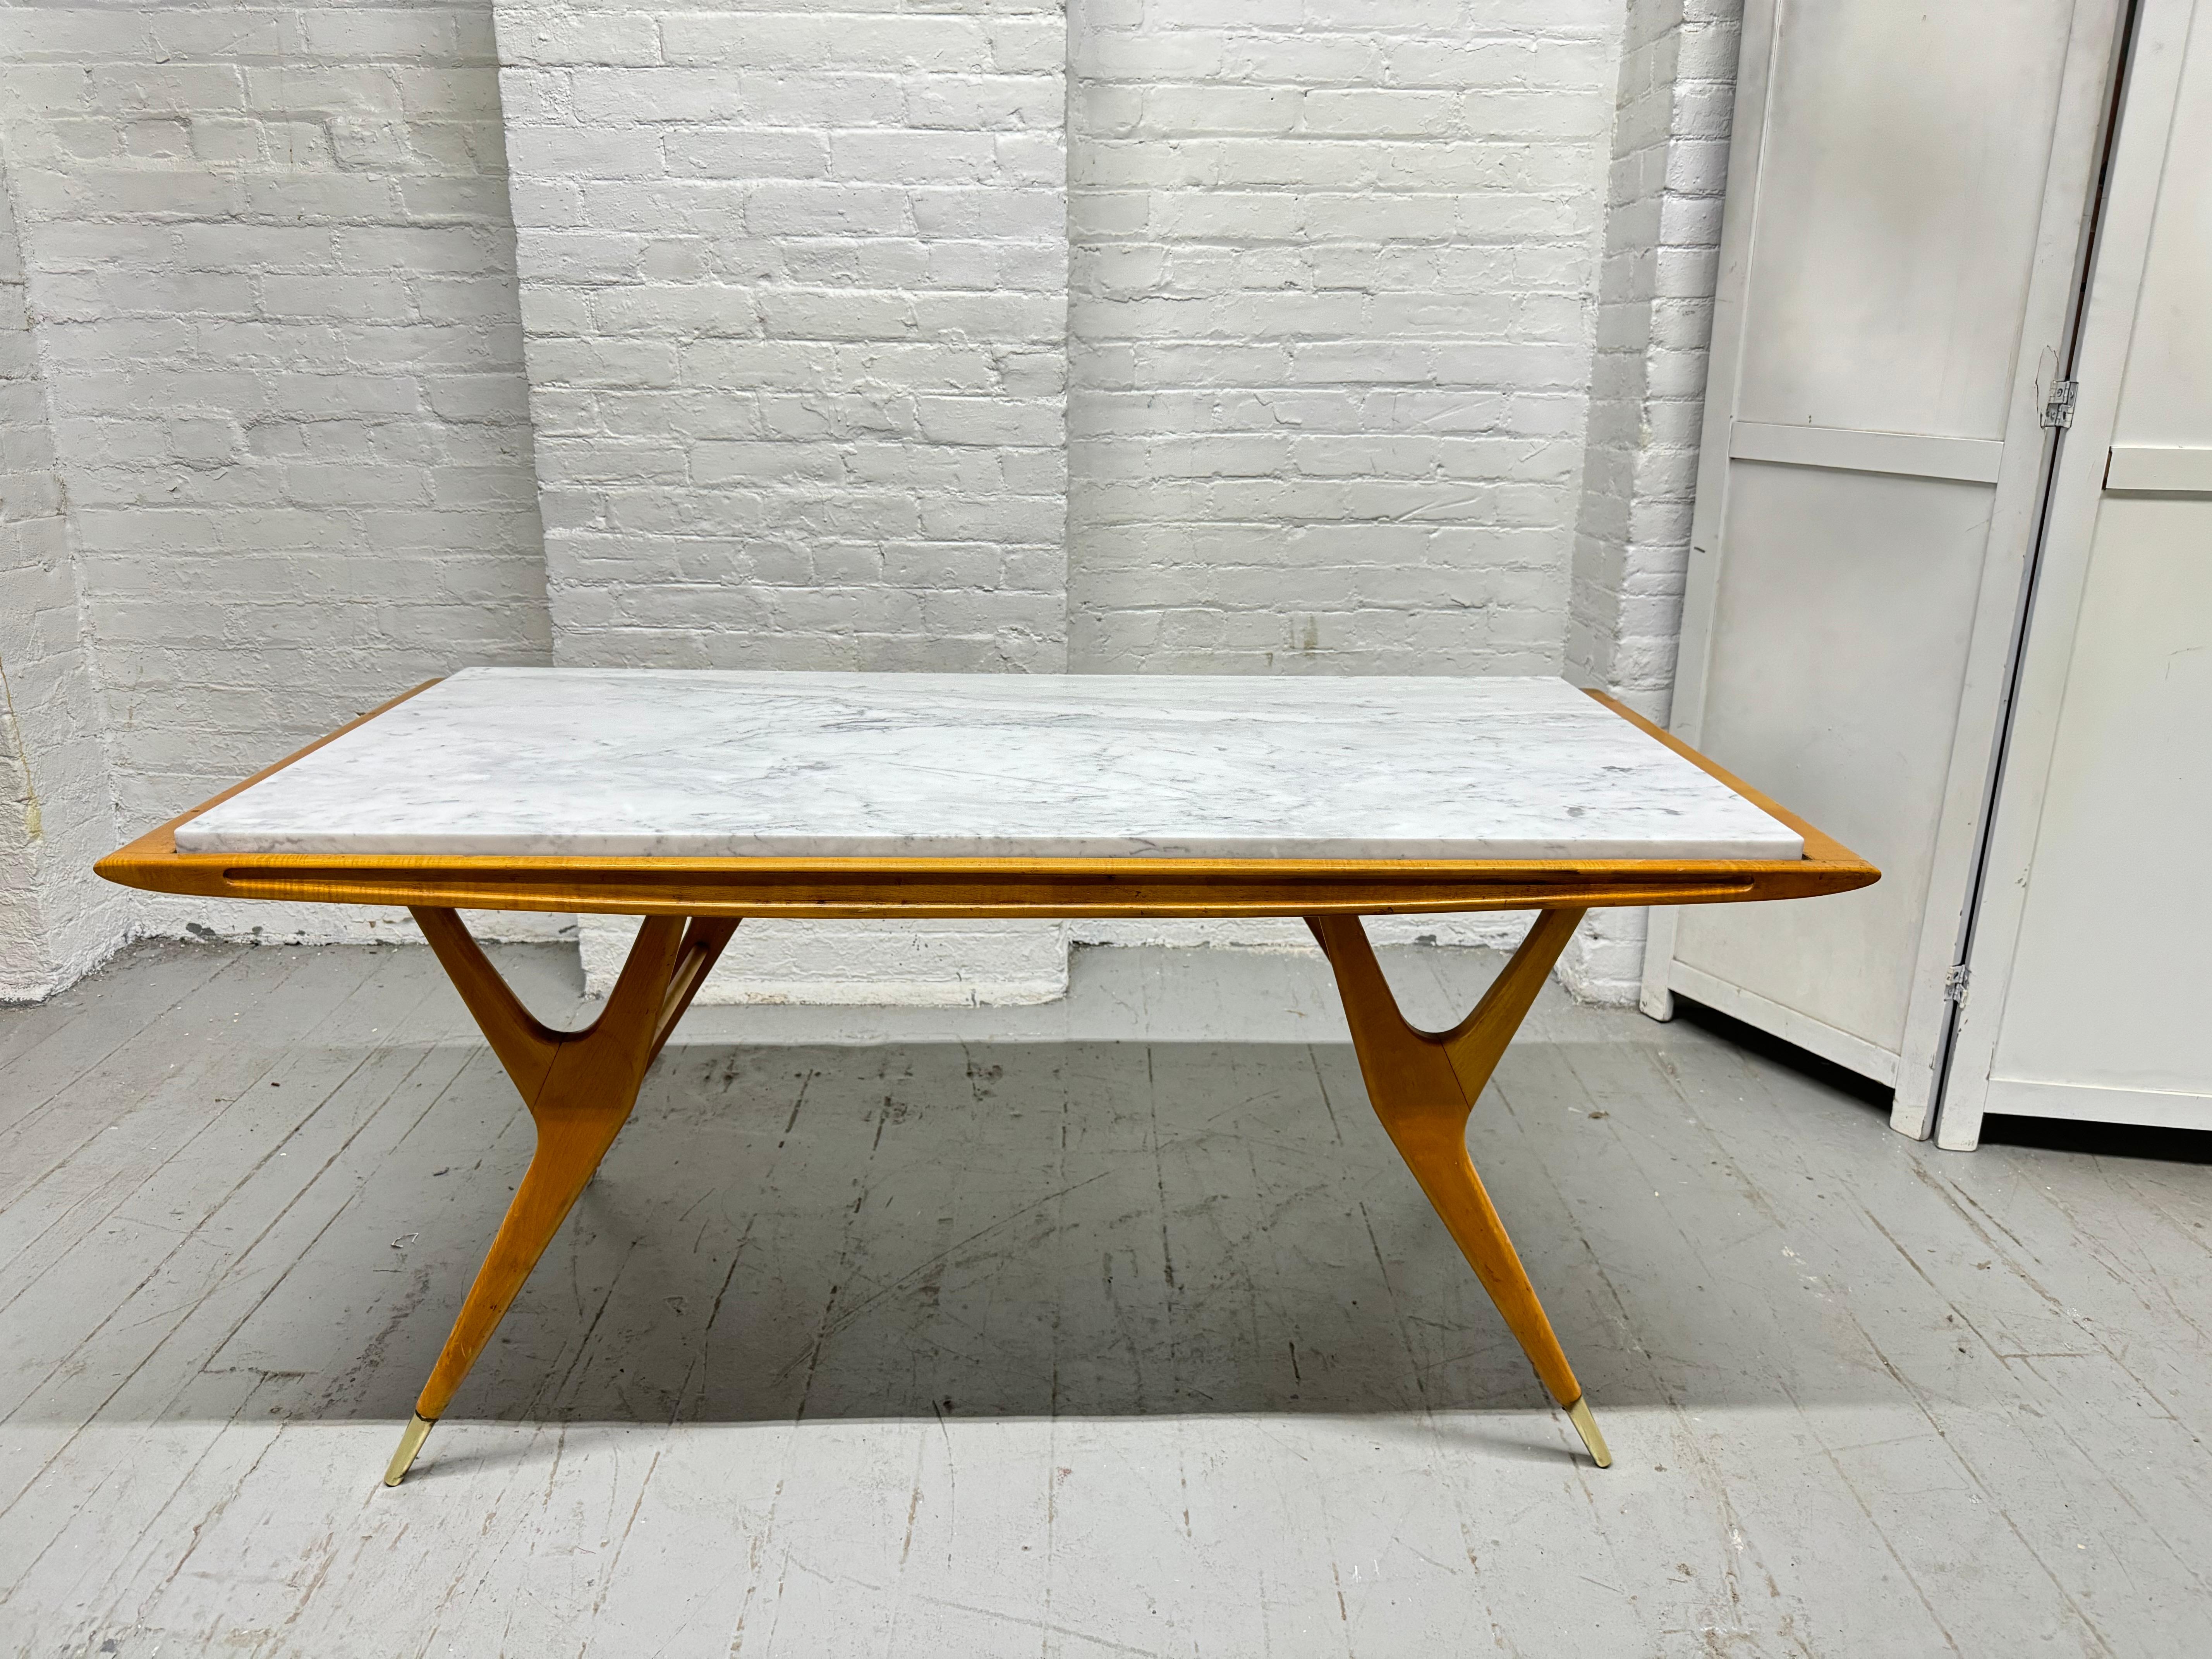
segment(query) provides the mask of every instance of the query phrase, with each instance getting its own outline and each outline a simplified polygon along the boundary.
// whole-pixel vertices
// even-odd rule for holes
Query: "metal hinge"
[[[2071,378],[2057,381],[2042,412],[2041,425],[2046,428],[2069,428],[2073,422],[2079,383]]]
[[[1947,1002],[1963,1006],[1967,997],[1971,975],[1970,968],[1962,963],[1953,965],[1948,972],[1944,982],[1944,996]]]

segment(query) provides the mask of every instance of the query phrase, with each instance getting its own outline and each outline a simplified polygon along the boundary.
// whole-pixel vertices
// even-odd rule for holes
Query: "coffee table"
[[[473,668],[409,692],[110,855],[96,867],[109,880],[164,893],[408,907],[533,1115],[537,1147],[384,1478],[398,1486],[632,1109],[644,1076],[743,918],[1303,916],[1334,971],[1370,1102],[1405,1162],[1599,1467],[1612,1462],[1589,1404],[1466,1149],[1473,1105],[1583,913],[1604,906],[1770,901],[1840,892],[1876,881],[1876,869],[1610,698],[1543,678],[918,675]],[[462,908],[631,915],[644,920],[600,1017],[580,1031],[539,1024],[498,975],[457,914]],[[1449,1032],[1419,1030],[1403,1019],[1362,927],[1361,915],[1534,909],[1535,923],[1476,1008]]]

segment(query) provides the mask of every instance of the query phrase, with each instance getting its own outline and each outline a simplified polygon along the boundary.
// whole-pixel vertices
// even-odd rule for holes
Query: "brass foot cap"
[[[1609,1449],[1591,1413],[1585,1397],[1579,1397],[1565,1409],[1570,1420],[1577,1431],[1597,1467],[1601,1468],[1610,1467],[1613,1460]]]
[[[395,1487],[402,1482],[419,1452],[433,1425],[434,1419],[426,1419],[418,1413],[413,1415],[387,1468],[383,1484],[387,1487]]]

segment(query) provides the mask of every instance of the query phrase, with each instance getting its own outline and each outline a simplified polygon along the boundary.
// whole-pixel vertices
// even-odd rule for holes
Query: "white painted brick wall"
[[[1072,7],[1070,653],[1075,666],[1108,672],[1557,672],[1578,481],[1620,21],[1617,4],[1483,0],[1075,0]],[[1301,923],[1079,923],[1078,939],[1311,948]],[[1517,939],[1528,918],[1515,915],[1377,920],[1376,938],[1500,945]]]
[[[691,8],[497,0],[497,15],[557,661],[578,665],[997,671],[1060,668],[1065,664],[1064,24],[1057,5],[1009,0]]]
[[[1604,688],[1649,717],[1665,722],[1670,703],[1688,553],[1732,106],[1741,0],[1630,0],[1616,114],[1597,353],[1567,627],[1567,673],[1579,683]],[[1562,963],[1562,976],[1577,994],[1595,1001],[1633,1002],[1641,975],[1648,915],[1639,908],[1595,912]]]
[[[0,136],[20,220],[37,342],[71,515],[122,830],[135,834],[419,680],[465,663],[544,661],[548,643],[489,7],[196,4],[8,8],[0,62]],[[356,938],[390,931],[388,914],[140,900],[141,927]]]
[[[1071,658],[1082,669],[1438,673],[1557,672],[1577,487],[1620,18],[1618,0],[1076,0],[1073,8]]]
[[[1066,662],[1065,22],[1049,0],[871,0],[721,8],[499,0],[496,8],[556,662],[594,665],[1056,671]],[[703,994],[707,1000],[1035,1001],[1065,988],[1066,943],[1057,923],[749,923]],[[581,933],[588,983],[609,986],[632,927],[586,917]]]
[[[129,907],[125,892],[93,877],[90,864],[115,845],[112,793],[104,757],[44,388],[34,359],[16,231],[9,192],[0,186],[0,1002],[39,1000],[70,983],[106,956],[125,934]]]
[[[465,660],[1239,672],[1569,672],[1659,710],[1670,681],[1733,53],[1733,0],[1079,0],[1067,17],[1039,0],[701,0],[684,7],[500,0],[502,127],[492,4],[0,5],[0,138],[21,214],[36,344],[76,543],[77,593],[123,830],[137,830],[415,680]],[[1058,939],[954,928],[890,951],[882,933],[820,934],[817,962],[750,927],[767,994],[807,981],[1038,989]],[[322,938],[389,933],[387,915],[153,903],[137,925]],[[1641,939],[1633,920],[1577,947],[1565,970],[1586,994],[1631,990]],[[1294,945],[1295,927],[1140,926],[1127,934]],[[1504,938],[1502,921],[1413,918],[1387,931],[1455,941]]]

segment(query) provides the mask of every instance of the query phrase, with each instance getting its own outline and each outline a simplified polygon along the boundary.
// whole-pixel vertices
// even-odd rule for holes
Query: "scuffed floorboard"
[[[975,1011],[702,1010],[657,1067],[630,1124],[403,1489],[376,1478],[530,1149],[529,1121],[424,951],[143,948],[55,1002],[0,1018],[0,1655],[295,1656],[1413,1655],[2180,1656],[2203,1652],[2212,1582],[2212,1166],[1992,1146],[1951,1156],[1889,1134],[1873,1107],[1702,1030],[1544,1000],[1477,1112],[1469,1139],[1619,1455],[1609,1472],[1588,1465],[1375,1124],[1316,961],[1221,951],[1088,951],[1065,1006]],[[1495,957],[1411,950],[1387,957],[1413,1012],[1441,1024],[1474,1000]],[[574,957],[522,947],[499,958],[543,1012],[579,1016]]]

